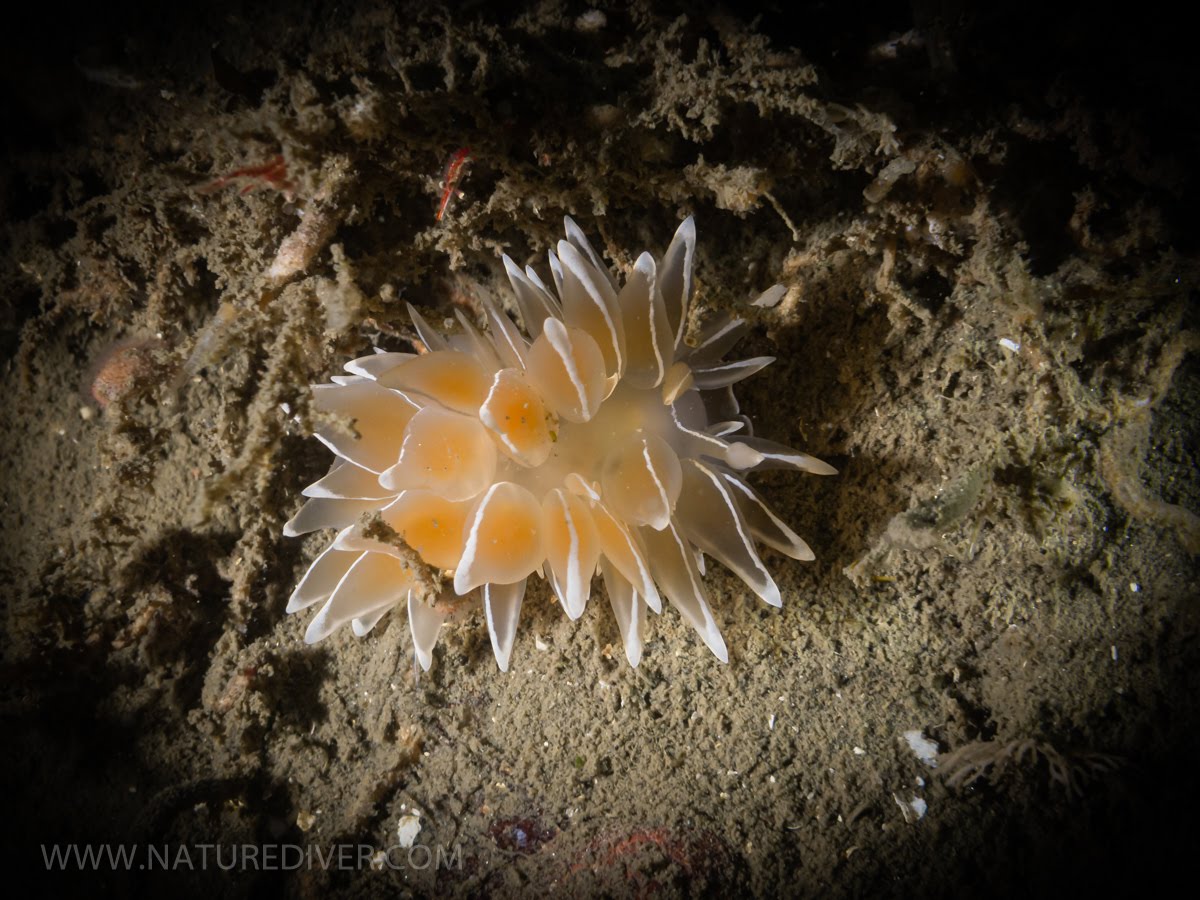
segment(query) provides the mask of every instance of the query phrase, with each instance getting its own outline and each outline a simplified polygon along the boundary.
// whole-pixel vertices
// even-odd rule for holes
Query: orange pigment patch
[[[458,566],[462,554],[467,517],[472,502],[453,502],[427,491],[407,491],[381,516],[427,564],[440,569],[452,569]]]
[[[551,452],[552,438],[547,419],[547,412],[540,395],[516,369],[505,369],[497,373],[488,397],[480,409],[480,419],[496,433],[505,449],[519,461],[528,466],[537,466],[545,461]]]
[[[425,354],[405,362],[380,376],[378,382],[386,387],[413,391],[433,398],[448,408],[474,416],[487,396],[491,381],[478,361],[468,354],[458,351],[445,350]]]

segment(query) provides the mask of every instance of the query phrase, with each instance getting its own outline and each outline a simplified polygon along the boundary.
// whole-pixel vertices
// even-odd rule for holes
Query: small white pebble
[[[917,758],[931,767],[937,767],[938,746],[937,742],[925,737],[920,730],[915,729],[904,732],[903,736],[912,751]]]
[[[1140,585],[1135,582],[1130,582],[1129,587],[1130,591],[1136,593],[1140,591]]]
[[[604,12],[596,9],[590,9],[577,17],[575,21],[575,26],[579,31],[587,33],[594,32],[604,28],[607,23],[607,18]]]
[[[399,845],[404,848],[412,848],[421,829],[419,811],[414,810],[413,813],[403,816],[399,820],[397,830]]]
[[[770,714],[768,722],[769,730],[773,731],[775,724],[776,717],[774,714]]]
[[[537,650],[545,652],[550,649],[549,645],[539,636],[535,636],[535,646]]]
[[[1011,352],[1016,353],[1020,351],[1021,344],[1019,343],[1007,338],[1002,338],[998,340],[1000,345]]]
[[[750,304],[756,307],[763,308],[771,308],[777,305],[783,298],[787,291],[786,286],[777,284],[766,290],[756,299]]]
[[[866,756],[866,751],[862,748],[855,745],[852,749],[853,753],[858,756]]]

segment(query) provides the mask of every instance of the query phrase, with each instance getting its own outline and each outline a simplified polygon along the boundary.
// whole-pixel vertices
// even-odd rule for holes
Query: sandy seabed
[[[35,877],[54,895],[409,896],[995,896],[1157,885],[1193,855],[1196,827],[1179,824],[1197,798],[1200,317],[1197,310],[1195,75],[1168,21],[1095,19],[1089,6],[896,4],[879,14],[777,3],[706,9],[647,0],[633,4],[200,6],[167,14],[105,9],[62,23],[28,9],[6,35],[0,277],[2,524],[4,853],[10,872]],[[813,564],[767,554],[785,602],[769,609],[715,562],[706,578],[731,659],[722,666],[671,608],[654,620],[642,664],[629,668],[598,580],[586,615],[571,623],[542,584],[528,596],[509,674],[497,672],[480,613],[467,609],[445,628],[431,671],[417,678],[404,614],[395,611],[362,641],[343,631],[314,648],[301,641],[308,616],[285,616],[286,597],[329,535],[284,539],[280,530],[326,465],[307,388],[371,349],[410,350],[409,301],[435,323],[509,295],[500,253],[542,269],[569,213],[622,272],[644,248],[660,254],[682,216],[695,215],[700,241],[690,334],[726,310],[752,319],[742,350],[779,359],[738,391],[759,432],[832,462],[836,479],[768,472],[755,482],[817,553]],[[469,151],[439,219],[448,162]],[[748,303],[777,281],[787,292],[773,308]]]

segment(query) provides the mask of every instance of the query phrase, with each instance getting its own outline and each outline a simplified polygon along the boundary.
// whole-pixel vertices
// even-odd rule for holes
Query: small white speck
[[[999,338],[999,344],[1006,349],[1014,353],[1019,352],[1021,347],[1020,343],[1007,338]]]
[[[1111,645],[1111,657],[1114,662],[1118,662],[1118,651],[1116,645]]]
[[[866,756],[866,751],[862,748],[855,745],[852,749],[853,753],[858,756]]]
[[[535,636],[535,646],[537,650],[544,652],[550,649],[549,645],[539,636]]]
[[[1140,585],[1135,582],[1130,582],[1129,587],[1130,591],[1136,593],[1140,591]]]
[[[776,718],[775,714],[770,714],[768,722],[769,730],[774,730]]]

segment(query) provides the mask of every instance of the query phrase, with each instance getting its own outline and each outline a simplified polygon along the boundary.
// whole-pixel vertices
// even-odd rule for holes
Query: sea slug
[[[641,660],[647,608],[659,613],[665,595],[723,663],[729,656],[709,606],[702,578],[705,554],[725,564],[768,604],[781,607],[781,593],[755,548],[756,540],[797,560],[813,560],[813,553],[744,480],[745,473],[778,467],[834,475],[832,467],[808,455],[752,435],[730,387],[773,362],[771,356],[726,362],[723,358],[749,327],[732,315],[716,319],[691,347],[683,338],[693,287],[695,225],[688,217],[659,261],[643,252],[620,285],[573,220],[565,219],[566,237],[548,254],[554,289],[504,256],[525,334],[494,304],[485,304],[489,329],[482,334],[459,312],[462,333],[444,337],[409,306],[415,329],[428,351],[420,355],[380,351],[346,364],[348,373],[313,387],[314,408],[353,423],[353,428],[321,427],[315,435],[337,455],[330,472],[303,492],[309,499],[283,529],[290,536],[336,527],[337,536],[312,564],[288,601],[289,614],[320,604],[304,635],[313,644],[347,622],[362,637],[394,606],[405,603],[418,661],[427,670],[450,600],[480,589],[492,646],[499,668],[507,672],[527,580],[534,572],[545,577],[569,618],[582,616],[597,569],[603,578],[630,665]]]

